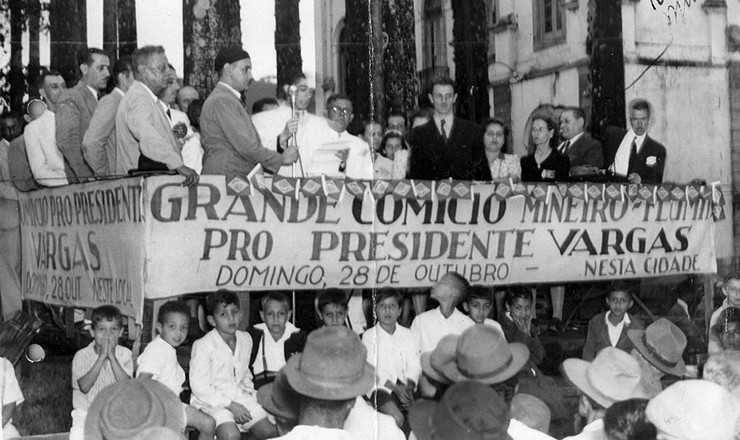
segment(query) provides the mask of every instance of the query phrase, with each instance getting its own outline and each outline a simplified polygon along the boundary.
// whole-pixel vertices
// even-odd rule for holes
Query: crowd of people
[[[242,438],[439,440],[484,439],[544,440],[556,438],[551,427],[571,424],[569,439],[644,440],[732,440],[740,433],[740,328],[727,311],[740,307],[740,274],[730,274],[722,286],[727,300],[714,314],[718,323],[711,327],[716,345],[698,372],[690,372],[683,358],[688,339],[674,319],[660,318],[647,325],[630,311],[634,302],[630,286],[616,281],[605,293],[606,311],[591,318],[582,357],[566,359],[559,369],[578,393],[577,409],[567,404],[560,385],[538,367],[546,356],[535,321],[532,289],[522,286],[505,287],[505,312],[495,321],[493,289],[470,285],[465,278],[451,271],[434,284],[429,294],[438,306],[416,316],[408,328],[399,324],[404,295],[389,286],[373,292],[375,322],[365,328],[349,324],[349,297],[345,291],[331,288],[317,292],[314,309],[320,327],[308,334],[292,324],[292,301],[285,291],[264,292],[260,301],[260,322],[239,330],[246,316],[236,293],[223,289],[209,294],[205,301],[207,321],[211,329],[193,342],[188,362],[178,361],[178,347],[189,342],[190,309],[182,300],[167,301],[159,309],[155,327],[157,334],[140,355],[119,344],[122,333],[122,315],[115,306],[102,306],[91,312],[90,344],[77,352],[72,361],[72,439],[238,439]],[[24,400],[11,364],[3,360],[3,439],[19,436],[11,421],[14,409]]]

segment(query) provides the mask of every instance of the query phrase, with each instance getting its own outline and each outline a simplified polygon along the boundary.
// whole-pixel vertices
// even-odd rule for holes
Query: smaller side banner
[[[115,305],[125,315],[140,321],[143,310],[144,220],[141,209],[142,179],[137,178],[45,189],[20,195],[20,212],[22,251],[22,290],[24,298],[55,305],[93,308],[103,305]]]

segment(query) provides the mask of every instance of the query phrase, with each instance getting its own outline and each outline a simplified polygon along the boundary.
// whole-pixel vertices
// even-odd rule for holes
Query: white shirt
[[[320,145],[320,140],[328,125],[325,118],[304,111],[298,112],[299,122],[295,137],[304,171],[308,172],[307,164],[314,152]],[[277,150],[277,138],[284,128],[286,123],[293,116],[290,106],[284,105],[277,108],[256,114],[252,117],[252,121],[263,145],[268,149]],[[280,168],[277,174],[289,177],[293,175],[293,165],[287,165]],[[300,164],[296,162],[296,178],[301,176]]]
[[[68,184],[64,166],[64,158],[56,143],[55,136],[55,114],[47,109],[39,118],[29,123],[24,130],[24,137],[29,164],[34,178],[42,185],[51,187],[60,186]]]
[[[507,433],[514,440],[555,440],[555,438],[527,426],[518,420],[510,419],[509,427]],[[411,432],[408,440],[417,440],[415,433]]]
[[[286,363],[284,347],[285,342],[294,333],[300,330],[287,320],[284,333],[281,338],[275,341],[264,322],[257,324],[253,327],[262,331],[263,335],[259,343],[255,360],[252,366],[255,375],[264,371],[263,358],[263,348],[264,346],[265,360],[267,365],[268,371],[276,372],[282,368]]]
[[[443,337],[448,334],[460,334],[468,328],[474,325],[475,322],[455,308],[449,318],[446,318],[442,315],[440,307],[423,313],[417,316],[413,321],[410,329],[415,341],[419,347],[421,353],[432,351]]]
[[[197,408],[212,407],[227,407],[232,401],[241,402],[257,399],[249,366],[252,345],[251,335],[243,331],[236,331],[236,343],[234,353],[220,335],[217,330],[213,329],[204,336],[193,343],[190,365],[190,386],[192,391],[191,404]]]
[[[18,190],[11,181],[12,177],[9,165],[9,149],[10,143],[4,139],[0,139],[0,199],[14,200],[18,200]]]
[[[182,386],[185,380],[185,375],[184,371],[177,361],[177,356],[176,349],[158,335],[145,349],[137,359],[137,367],[136,376],[138,377],[143,373],[147,373],[152,374],[154,380],[159,381],[170,389],[178,396],[182,391]]]
[[[294,440],[360,440],[345,430],[325,428],[317,426],[297,425],[287,434],[275,439]]]
[[[73,406],[72,417],[74,426],[84,426],[84,421],[89,407],[94,399],[102,389],[116,382],[116,379],[109,361],[105,361],[97,378],[87,393],[83,393],[80,389],[78,383],[79,379],[89,372],[99,357],[94,348],[95,342],[93,341],[86,347],[78,351],[73,358],[72,365],[72,382],[73,396],[72,394]],[[125,347],[117,345],[115,349],[116,357],[124,371],[130,376],[133,374],[133,364],[131,351]]]
[[[433,118],[439,132],[442,133],[442,128],[441,121],[444,120],[445,122],[444,130],[448,139],[450,135],[454,119],[454,113],[449,113],[444,117],[440,117],[435,114]]]
[[[398,381],[408,384],[410,380],[417,384],[421,373],[419,348],[410,330],[397,324],[393,334],[389,334],[379,324],[365,331],[362,337],[362,342],[367,349],[367,361],[375,367],[378,388],[391,392],[385,385],[387,381],[394,383]]]
[[[201,173],[202,165],[203,150],[200,141],[200,137],[199,133],[194,132],[189,119],[186,113],[180,110],[169,108],[170,112],[170,124],[173,129],[178,123],[184,123],[188,129],[186,135],[183,139],[176,138],[177,143],[181,146],[181,154],[184,165],[194,170],[199,174]]]
[[[631,321],[627,312],[619,324],[614,325],[610,322],[609,317],[611,315],[611,311],[607,311],[605,315],[605,319],[609,336],[610,342],[613,347],[616,347],[623,329],[625,325],[630,325]]]
[[[646,133],[638,137],[631,128],[625,135],[615,155],[614,161],[609,169],[616,175],[627,176],[630,155],[631,153],[631,145],[634,139],[635,140],[637,152],[639,152],[647,134]]]
[[[573,436],[567,437],[562,440],[608,440],[608,439],[604,431],[603,419],[598,419],[585,426],[580,434]]]
[[[310,158],[304,158],[304,169],[308,176],[318,176],[322,174],[333,177],[344,177],[369,180],[373,179],[373,165],[369,145],[363,140],[346,132],[338,133],[327,125],[317,142],[313,153]],[[339,171],[340,159],[334,156],[334,152],[341,149],[350,149],[344,173]]]
[[[579,133],[573,136],[572,138],[564,140],[559,146],[557,150],[564,154],[566,153],[565,146],[567,142],[568,144],[568,148],[569,148],[582,136],[583,132],[579,132]]]
[[[405,440],[405,436],[395,423],[393,417],[378,412],[374,409],[360,396],[358,396],[354,405],[350,411],[346,420],[343,426],[344,430],[352,435],[359,440]]]

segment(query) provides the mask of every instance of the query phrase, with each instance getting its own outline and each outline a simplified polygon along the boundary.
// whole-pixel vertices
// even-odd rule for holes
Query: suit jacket
[[[478,137],[480,130],[476,124],[461,118],[455,117],[446,143],[433,118],[425,124],[414,129],[409,140],[412,146],[410,158],[410,169],[407,177],[413,179],[419,179],[438,180],[450,178],[464,180],[490,180],[490,173],[482,145]]]
[[[600,350],[608,346],[612,346],[610,341],[605,317],[607,312],[602,312],[591,319],[589,323],[586,341],[583,351],[582,358],[587,361],[592,361]],[[624,325],[616,346],[615,347],[629,353],[634,346],[627,334],[628,330],[635,329],[645,329],[643,321],[630,313],[629,317],[631,321],[629,325]]]
[[[60,98],[56,112],[56,138],[57,146],[64,157],[66,175],[70,183],[77,183],[93,176],[93,171],[85,161],[82,149],[82,143],[84,135],[88,128],[92,116],[97,105],[97,98],[84,83],[79,82],[76,86],[64,92]]]
[[[604,160],[602,148],[600,142],[584,132],[575,142],[570,145],[565,153],[568,157],[570,161],[570,168],[585,165],[591,165],[600,168],[602,168]]]
[[[658,184],[662,183],[664,169],[666,156],[666,150],[664,146],[647,135],[639,151],[633,168],[628,170],[628,175],[634,172],[640,175],[642,183],[653,184]],[[604,167],[607,168],[611,166],[614,161],[617,151],[628,130],[618,127],[611,126],[606,128],[604,142]],[[654,158],[649,165],[648,158]]]
[[[205,101],[202,110],[200,122],[201,126],[201,142],[204,152],[202,174],[218,174],[227,176],[227,182],[236,176],[247,176],[259,163],[264,168],[274,172],[278,170],[282,163],[282,155],[264,147],[250,118],[240,100],[225,84],[219,82]]]
[[[8,161],[12,182],[19,191],[25,192],[41,188],[42,187],[34,178],[29,162],[27,154],[24,136],[22,134],[9,143]]]
[[[139,157],[141,153],[152,159],[166,164],[169,169],[173,170],[184,166],[180,151],[170,127],[170,122],[161,106],[146,85],[138,81],[134,82],[120,102],[116,115],[116,174],[126,175],[128,170],[137,168]]]
[[[88,129],[83,138],[82,145],[83,156],[96,176],[105,176],[113,174],[116,168],[116,138],[115,127],[117,110],[124,95],[123,91],[116,87],[112,92],[101,98],[91,118]]]

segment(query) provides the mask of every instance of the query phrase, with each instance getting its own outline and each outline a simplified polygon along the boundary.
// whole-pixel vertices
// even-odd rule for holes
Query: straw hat
[[[456,348],[456,355],[454,359],[449,359],[444,363],[440,367],[446,377],[453,382],[472,380],[487,384],[494,384],[502,382],[517,374],[527,362],[529,358],[529,351],[526,345],[517,342],[507,343],[501,334],[488,325],[477,324],[464,331],[458,340]]]
[[[449,334],[442,338],[432,352],[426,352],[421,354],[421,364],[423,373],[438,382],[444,384],[448,384],[452,382],[444,376],[441,366],[455,359],[457,343],[459,339],[459,335]]]
[[[645,411],[646,417],[655,425],[658,430],[660,438],[668,440],[732,440],[738,432],[738,422],[740,418],[740,403],[725,389],[715,383],[704,380],[685,380],[674,383],[649,401]]]
[[[152,427],[163,427],[179,433],[185,428],[185,421],[182,403],[176,394],[164,385],[152,379],[139,378],[118,381],[105,388],[96,396],[91,405],[86,418],[84,436],[86,440],[101,440],[105,438],[109,439],[126,440],[137,438],[145,430]]]
[[[309,397],[326,400],[348,400],[367,393],[373,387],[375,375],[374,369],[367,361],[367,351],[356,333],[343,326],[322,327],[308,335],[303,352],[291,357],[284,368],[289,383],[296,392]]]
[[[452,440],[513,440],[507,432],[510,420],[509,409],[504,400],[498,393],[491,388],[478,382],[467,381],[454,384],[448,389],[438,403],[426,400],[417,402],[409,410],[409,421],[413,432],[419,440]]]
[[[615,402],[632,398],[646,398],[647,396],[640,383],[641,379],[641,371],[638,362],[627,353],[614,347],[606,347],[599,352],[592,362],[574,358],[566,359],[562,364],[565,375],[577,388],[604,408],[608,408]]]
[[[651,324],[645,329],[634,329],[628,330],[628,336],[640,353],[653,365],[665,373],[680,377],[686,374],[686,366],[682,356],[687,344],[687,338],[679,328],[669,320],[665,318],[661,318]]]

